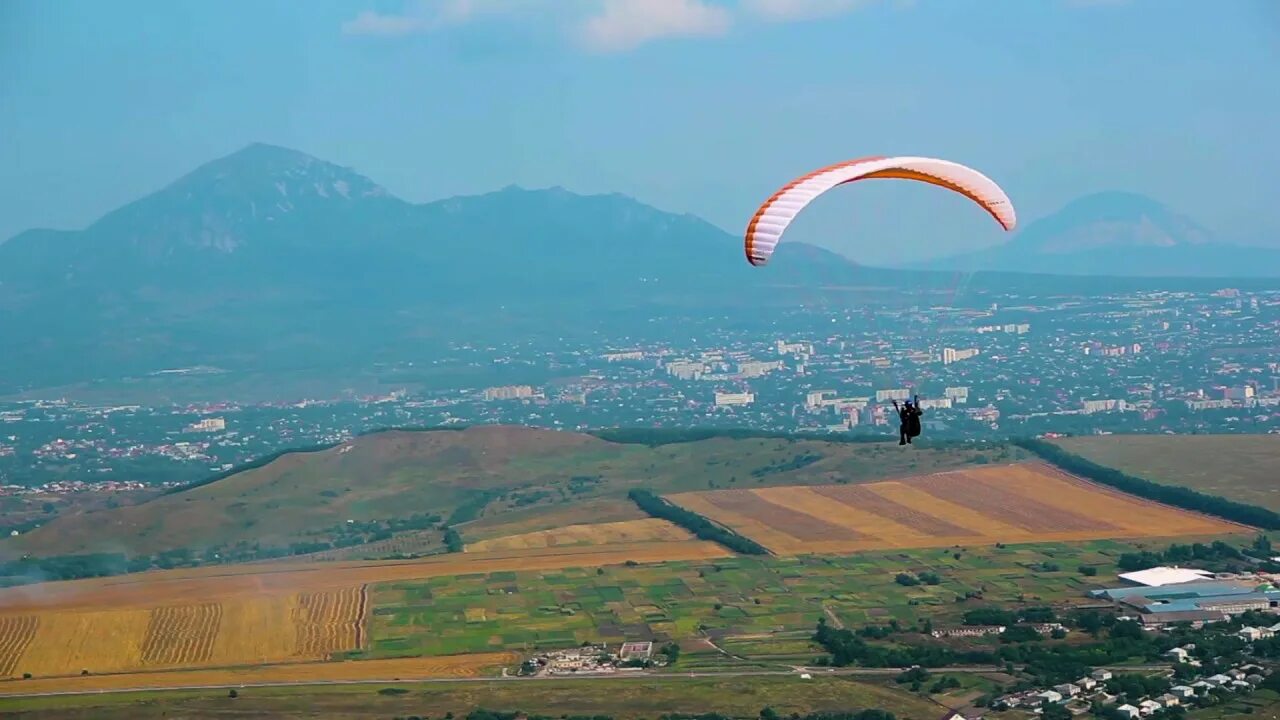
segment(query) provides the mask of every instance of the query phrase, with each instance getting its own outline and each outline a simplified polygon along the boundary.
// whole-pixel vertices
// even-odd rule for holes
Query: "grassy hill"
[[[371,434],[334,448],[285,454],[261,466],[132,506],[66,515],[21,536],[0,540],[0,560],[29,554],[41,557],[81,553],[151,554],[189,550],[209,558],[252,557],[249,551],[275,548],[285,552],[303,552],[301,545],[376,543],[401,534],[413,533],[416,552],[443,548],[442,524],[458,527],[468,540],[542,530],[576,522],[642,518],[624,503],[627,491],[636,486],[667,492],[729,488],[855,482],[1022,457],[1022,451],[1008,447],[916,447],[906,451],[887,443],[845,443],[781,437],[717,437],[659,444],[649,435],[643,441],[610,441],[591,435],[507,426],[483,426],[464,430],[390,431]]]
[[[1185,487],[1280,512],[1280,486],[1277,482],[1277,470],[1280,466],[1280,435],[1110,435],[1064,438],[1054,442],[1063,449],[1097,463],[1152,482]]]

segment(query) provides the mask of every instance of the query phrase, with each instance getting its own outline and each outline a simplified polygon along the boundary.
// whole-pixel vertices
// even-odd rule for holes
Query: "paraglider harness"
[[[907,422],[907,435],[910,439],[921,435],[921,412],[915,404],[907,403],[906,406],[908,413],[906,420]]]
[[[918,437],[921,433],[921,422],[920,418],[922,414],[919,408],[919,399],[917,395],[913,404],[912,400],[906,400],[901,407],[894,400],[894,405],[899,414],[902,425],[902,433],[907,439]]]

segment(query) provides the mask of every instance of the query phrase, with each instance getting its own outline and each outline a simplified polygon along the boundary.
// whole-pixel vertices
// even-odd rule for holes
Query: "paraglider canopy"
[[[752,265],[761,266],[767,263],[788,226],[807,205],[822,194],[840,185],[859,180],[880,178],[912,180],[931,184],[965,195],[985,209],[1008,232],[1016,227],[1016,214],[1010,199],[996,183],[975,170],[949,161],[920,157],[868,157],[828,166],[795,179],[779,190],[762,205],[750,221],[745,235],[745,250],[747,259]]]

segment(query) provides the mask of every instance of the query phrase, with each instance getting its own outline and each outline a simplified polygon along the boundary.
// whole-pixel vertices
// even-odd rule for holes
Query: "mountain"
[[[1224,244],[1195,221],[1150,198],[1133,193],[1105,192],[1079,198],[1055,213],[1030,223],[1007,243],[994,248],[921,264],[921,268],[941,270],[977,270],[1085,275],[1164,277],[1280,277],[1280,250]]]
[[[377,359],[402,359],[404,348],[422,349],[432,342],[512,339],[519,332],[572,333],[609,314],[662,304],[670,308],[752,307],[781,297],[770,287],[807,287],[816,278],[838,285],[865,285],[869,271],[827,251],[792,243],[766,273],[744,263],[739,239],[693,216],[666,213],[621,195],[578,195],[560,188],[533,190],[510,187],[493,193],[420,204],[403,201],[356,172],[289,149],[257,144],[202,166],[155,193],[112,212],[81,231],[32,230],[0,245],[0,337],[7,339],[0,365],[0,391],[147,373],[178,366],[207,365],[275,372],[327,365],[338,369],[365,366]]]

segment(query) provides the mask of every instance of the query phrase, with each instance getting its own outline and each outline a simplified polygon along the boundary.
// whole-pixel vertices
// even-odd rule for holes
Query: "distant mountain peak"
[[[177,247],[197,248],[224,254],[239,250],[266,224],[278,224],[291,216],[340,211],[361,201],[393,199],[385,189],[354,170],[330,163],[293,149],[262,143],[253,143],[230,154],[204,164],[160,190],[101,218],[89,229],[141,249],[152,258],[169,256]]]
[[[288,196],[290,187],[294,185],[298,195],[313,193],[320,197],[334,196],[348,198],[363,196],[385,196],[388,192],[368,178],[349,168],[324,161],[297,150],[264,143],[252,143],[237,151],[204,164],[173,183],[170,188],[206,187],[213,185],[216,192],[250,190],[253,185],[273,187],[281,195]]]
[[[1274,276],[1279,254],[1274,250],[1242,247],[1217,241],[1212,233],[1194,220],[1143,194],[1121,191],[1091,193],[1073,200],[1057,211],[1026,225],[1010,242],[982,251],[926,263],[921,267],[1089,275],[1176,276]]]

